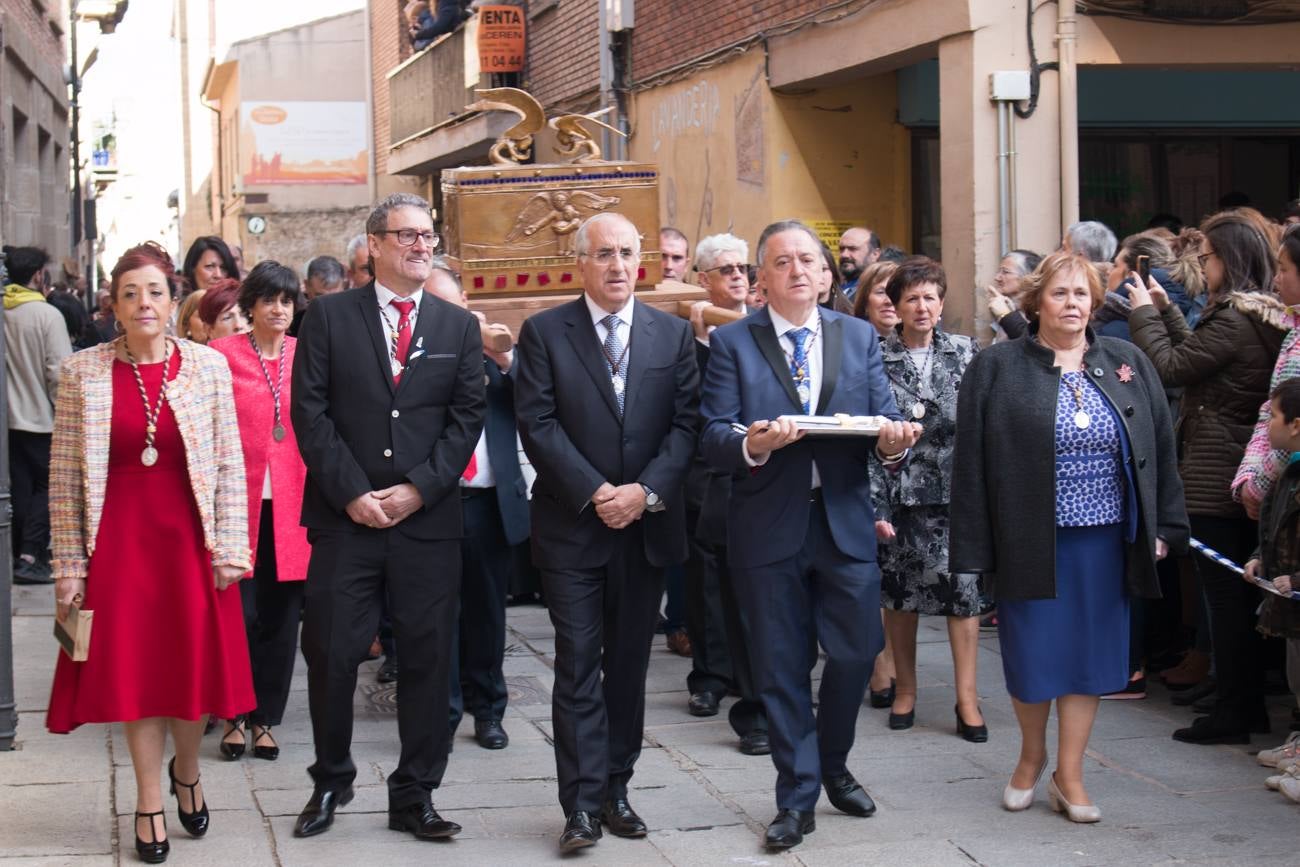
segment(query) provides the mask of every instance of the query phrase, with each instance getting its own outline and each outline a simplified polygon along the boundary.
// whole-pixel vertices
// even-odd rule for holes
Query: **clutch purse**
[[[83,662],[87,660],[93,621],[93,611],[81,609],[82,595],[77,593],[69,607],[66,617],[61,619],[56,614],[53,633],[64,653],[74,662]]]

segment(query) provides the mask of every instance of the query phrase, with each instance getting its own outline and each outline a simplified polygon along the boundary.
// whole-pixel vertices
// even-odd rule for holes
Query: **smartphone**
[[[1138,255],[1136,258],[1136,269],[1141,279],[1142,286],[1146,288],[1149,284],[1150,273],[1149,256],[1145,255]]]

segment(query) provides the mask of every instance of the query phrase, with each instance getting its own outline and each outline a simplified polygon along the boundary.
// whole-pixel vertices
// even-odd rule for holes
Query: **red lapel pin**
[[[1119,381],[1126,384],[1131,382],[1133,377],[1133,369],[1126,363],[1120,366],[1116,371]]]

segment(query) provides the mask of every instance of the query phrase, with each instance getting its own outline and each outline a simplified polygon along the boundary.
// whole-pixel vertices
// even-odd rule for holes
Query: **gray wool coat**
[[[950,573],[982,573],[987,591],[997,599],[1038,599],[1055,597],[1055,418],[1060,376],[1053,352],[1033,340],[1036,324],[1029,334],[978,353],[965,372],[958,399],[957,428],[950,510]],[[1090,348],[1084,356],[1086,370],[1121,418],[1129,441],[1127,475],[1136,481],[1137,518],[1135,539],[1126,545],[1126,593],[1131,597],[1159,598],[1155,556],[1156,538],[1164,538],[1172,554],[1185,552],[1189,536],[1183,486],[1178,473],[1174,434],[1167,399],[1155,367],[1138,348],[1122,340],[1097,336],[1089,329]]]

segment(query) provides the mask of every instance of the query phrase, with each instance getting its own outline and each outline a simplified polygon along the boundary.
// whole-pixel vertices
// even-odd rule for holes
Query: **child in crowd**
[[[1270,447],[1289,453],[1290,460],[1282,475],[1266,497],[1261,508],[1259,527],[1260,543],[1255,556],[1246,566],[1246,578],[1251,581],[1256,574],[1270,580],[1279,592],[1287,594],[1300,589],[1300,377],[1281,382],[1270,396],[1271,415],[1268,430]],[[1279,595],[1267,594],[1259,613],[1258,629],[1265,635],[1285,638],[1287,646],[1287,671],[1289,686],[1300,701],[1300,602]],[[1259,752],[1257,759],[1261,765],[1277,768],[1280,773],[1267,779],[1266,785],[1281,792],[1292,801],[1300,802],[1300,732],[1295,732],[1278,748]]]

